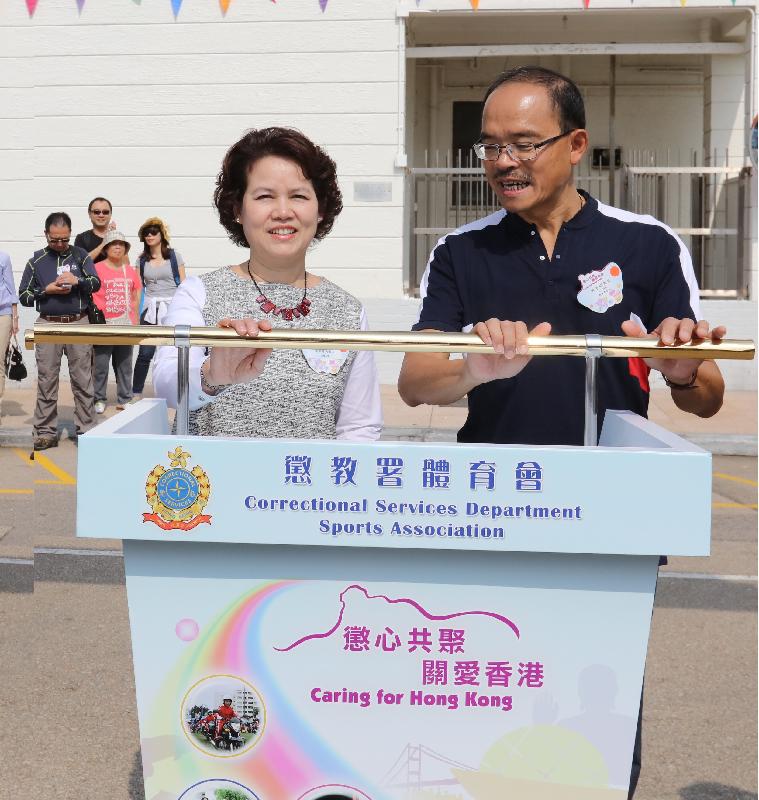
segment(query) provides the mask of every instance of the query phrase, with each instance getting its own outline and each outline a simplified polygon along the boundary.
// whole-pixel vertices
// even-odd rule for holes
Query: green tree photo
[[[220,788],[215,790],[215,794],[216,800],[251,800],[251,797],[245,792],[237,789],[229,788]]]

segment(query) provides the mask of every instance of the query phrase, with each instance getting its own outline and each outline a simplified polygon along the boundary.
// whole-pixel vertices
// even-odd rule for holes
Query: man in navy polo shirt
[[[471,442],[581,445],[584,439],[584,359],[564,357],[529,359],[527,335],[582,334],[653,336],[668,345],[700,338],[722,339],[727,331],[699,319],[698,289],[689,255],[680,239],[658,220],[604,205],[575,187],[573,170],[588,149],[584,104],[577,86],[563,75],[538,67],[522,67],[501,74],[486,92],[480,141],[473,146],[503,210],[458,229],[442,238],[432,252],[420,289],[423,303],[415,330],[474,331],[498,353],[450,360],[447,354],[407,353],[399,379],[399,393],[408,404],[450,404],[467,394],[469,414],[457,440]],[[648,367],[661,371],[678,408],[707,418],[722,406],[724,383],[716,363],[682,360],[601,359],[599,366],[599,431],[605,409],[628,409],[645,416],[648,408]],[[640,726],[632,766],[629,797],[634,793],[640,771]]]
[[[469,415],[457,438],[462,442],[582,444],[584,423],[584,360],[571,357],[530,358],[527,354],[527,334],[586,334],[645,336],[649,332],[667,345],[696,338],[723,338],[726,330],[699,320],[699,297],[690,257],[681,240],[658,220],[604,205],[575,187],[573,169],[589,147],[583,100],[575,84],[563,76],[540,67],[523,67],[501,74],[486,92],[480,141],[473,147],[483,163],[488,182],[504,209],[442,237],[433,251],[421,287],[423,302],[416,330],[475,331],[501,355],[449,359],[447,354],[412,353],[405,357],[399,380],[399,393],[408,404],[450,404],[467,394]],[[661,371],[679,409],[707,417],[719,411],[725,387],[715,362],[647,359],[647,366]],[[627,409],[646,416],[648,404],[648,370],[639,359],[601,359],[599,369],[599,431],[606,408]]]

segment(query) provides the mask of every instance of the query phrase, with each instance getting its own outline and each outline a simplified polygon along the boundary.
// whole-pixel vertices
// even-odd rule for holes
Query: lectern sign
[[[445,789],[451,797],[487,800],[581,797],[624,800],[639,700],[653,573],[642,558],[633,567],[607,556],[602,576],[564,557],[549,564],[536,554],[513,554],[509,564],[445,564],[418,550],[404,554],[403,564],[363,566],[360,550],[322,550],[323,560],[301,547],[280,558],[273,549],[167,543],[159,579],[154,560],[157,543],[127,542],[130,617],[141,635],[133,643],[147,798],[184,797],[200,800],[204,781],[232,781],[246,788],[249,798],[337,797],[402,800]],[[611,578],[617,588],[598,610],[598,592]],[[225,697],[231,698],[233,731],[222,718]],[[351,573],[355,579],[336,579],[337,573]],[[193,572],[188,556],[199,563]],[[497,581],[518,584],[508,589]]]
[[[253,452],[250,442],[240,439],[118,435],[119,463],[113,463],[113,438],[98,435],[84,441],[89,458],[80,458],[80,483],[99,486],[78,509],[78,535],[103,537],[103,520],[119,509],[117,535],[130,539],[175,540],[343,547],[518,552],[626,553],[679,555],[699,548],[702,555],[708,554],[708,535],[694,536],[709,519],[710,508],[674,501],[678,485],[692,497],[710,494],[710,475],[701,469],[702,453],[694,449],[676,454],[664,446],[655,457],[661,473],[650,471],[651,453],[641,449],[466,445],[388,442],[354,444],[343,442],[270,440]],[[641,525],[639,515],[630,511],[630,486],[653,474],[668,474],[669,481],[645,479],[646,507],[655,510],[658,526]],[[102,464],[107,462],[115,480],[102,482]]]
[[[169,436],[163,406],[143,401],[84,436],[80,442],[78,535],[120,535],[124,549],[146,800],[490,800],[626,800],[659,553],[708,554],[711,464],[708,454],[634,416],[607,411],[601,448],[459,446],[389,442],[256,441]],[[645,525],[637,512],[644,497],[648,510]],[[112,481],[98,480],[106,460]]]

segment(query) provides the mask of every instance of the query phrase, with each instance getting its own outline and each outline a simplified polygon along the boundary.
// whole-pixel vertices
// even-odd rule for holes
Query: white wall
[[[226,149],[248,128],[279,124],[297,127],[325,147],[337,162],[345,207],[331,235],[311,252],[309,267],[359,295],[398,297],[402,290],[403,180],[394,165],[398,144],[398,26],[393,2],[332,2],[323,14],[316,0],[289,0],[280,4],[235,1],[224,19],[214,1],[186,0],[175,22],[168,0],[87,2],[80,17],[69,0],[41,0],[31,25],[23,1],[5,4],[3,12],[0,112],[0,247],[10,250],[18,275],[32,250],[42,245],[42,222],[49,211],[63,209],[73,215],[75,233],[89,227],[85,206],[97,194],[112,200],[115,220],[136,245],[136,231],[146,216],[159,215],[170,225],[173,245],[182,253],[191,270],[203,270],[242,259],[242,251],[228,242],[211,207],[214,180]],[[357,201],[353,195],[356,182],[383,182],[391,187],[391,200],[378,203]],[[34,118],[19,123],[15,118],[27,114]]]

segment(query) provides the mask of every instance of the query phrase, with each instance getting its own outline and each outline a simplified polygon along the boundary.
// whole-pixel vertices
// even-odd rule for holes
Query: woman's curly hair
[[[330,232],[336,218],[343,208],[342,197],[337,181],[336,166],[333,160],[320,148],[299,131],[290,128],[271,127],[250,130],[227,151],[216,181],[214,202],[221,223],[234,243],[243,247],[248,247],[242,225],[237,221],[247,187],[249,171],[254,163],[265,156],[277,156],[297,163],[303,174],[312,184],[317,198],[321,220],[318,224],[314,238],[319,241]]]

